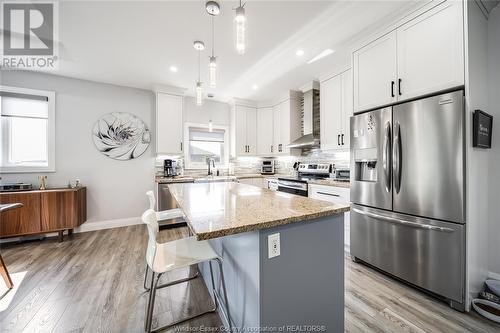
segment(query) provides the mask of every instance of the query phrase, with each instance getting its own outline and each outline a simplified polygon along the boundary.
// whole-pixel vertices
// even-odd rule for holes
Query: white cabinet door
[[[353,114],[353,104],[352,81],[352,74],[350,69],[341,74],[342,88],[342,121],[341,140],[341,144],[343,149],[350,149],[350,118]]]
[[[342,82],[341,75],[337,75],[325,81],[321,82],[320,89],[320,117],[321,121],[320,124],[321,128],[320,132],[321,150],[336,149],[340,149],[340,139],[342,128],[342,121],[341,117],[342,109]]]
[[[291,122],[290,113],[291,103],[290,99],[280,103],[279,111],[280,109],[280,136],[278,150],[279,155],[290,155],[290,150],[287,146],[291,141]]]
[[[156,117],[157,127],[156,131],[157,143],[157,153],[166,154],[178,154],[182,153],[183,129],[183,97],[181,96],[162,93],[157,93],[157,102]]]
[[[463,15],[462,2],[458,1],[447,1],[398,28],[397,33],[397,41],[398,81],[401,80],[398,89],[398,99],[403,100],[438,91],[463,85],[464,81]]]
[[[396,44],[397,35],[396,31],[392,31],[353,53],[354,107],[354,111],[361,111],[391,103],[396,100],[397,56]]]
[[[235,150],[236,156],[242,156],[247,155],[247,107],[237,105],[235,108],[235,115],[234,113],[235,119],[234,123],[235,129],[234,127],[235,139]]]
[[[256,108],[248,108],[246,112],[246,133],[248,150],[247,151],[247,155],[257,155],[257,113]]]
[[[282,126],[280,118],[280,104],[273,106],[273,149],[274,155],[278,155],[279,153],[279,145],[281,138],[281,128]]]
[[[257,154],[260,155],[269,156],[273,154],[273,129],[273,108],[259,108],[257,111]]]

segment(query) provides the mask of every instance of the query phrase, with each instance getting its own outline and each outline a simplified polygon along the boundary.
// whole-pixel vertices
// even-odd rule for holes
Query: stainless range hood
[[[318,89],[312,89],[303,93],[303,113],[302,118],[303,136],[290,143],[287,147],[291,148],[312,149],[320,147],[320,94]]]

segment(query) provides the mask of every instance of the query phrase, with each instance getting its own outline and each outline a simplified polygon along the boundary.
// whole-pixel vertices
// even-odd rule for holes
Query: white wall
[[[500,5],[497,6],[490,15],[488,23],[488,76],[489,98],[489,107],[488,112],[494,116],[493,126],[492,147],[489,153],[491,158],[490,163],[492,170],[491,176],[488,180],[489,184],[488,206],[490,211],[488,232],[489,238],[488,244],[489,262],[488,266],[490,273],[498,274],[496,278],[500,278],[500,174]]]
[[[495,8],[488,20],[479,9],[476,3],[472,1],[467,1],[467,46],[466,88],[467,176],[467,243],[468,297],[474,297],[481,289],[485,279],[489,276],[500,277],[500,207],[499,203],[500,191],[500,120],[500,7]],[[494,121],[492,149],[484,149],[472,148],[472,114],[475,109],[479,109],[494,115]]]
[[[138,218],[147,207],[145,192],[154,188],[154,168],[153,145],[139,158],[127,161],[116,161],[105,156],[96,150],[90,135],[95,122],[101,116],[112,111],[129,112],[136,115],[145,122],[151,131],[151,137],[155,139],[154,124],[155,101],[153,93],[148,91],[74,79],[59,76],[23,71],[2,71],[1,84],[5,85],[56,91],[56,173],[47,173],[49,187],[66,186],[70,180],[80,179],[87,188],[88,223],[122,219],[138,221]],[[2,174],[3,181],[25,181],[37,185],[37,174]]]

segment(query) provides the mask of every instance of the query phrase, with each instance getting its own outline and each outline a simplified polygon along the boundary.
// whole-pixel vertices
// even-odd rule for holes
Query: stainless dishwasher
[[[158,211],[160,211],[172,209],[179,208],[179,207],[175,199],[170,192],[168,188],[169,184],[165,184],[159,183],[157,188],[158,192],[157,195],[158,201],[157,203]],[[186,225],[184,218],[181,217],[159,221],[159,226],[171,227],[182,226]]]

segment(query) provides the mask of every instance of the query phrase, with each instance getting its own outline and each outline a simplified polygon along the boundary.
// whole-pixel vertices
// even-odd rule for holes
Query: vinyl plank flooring
[[[148,295],[143,288],[147,234],[145,226],[138,225],[121,228],[76,234],[61,243],[54,239],[7,245],[2,244],[2,254],[11,273],[27,271],[26,275],[8,308],[0,314],[1,332],[93,332],[143,332],[145,309]],[[345,266],[345,332],[363,332],[395,333],[406,332],[472,332],[485,333],[500,332],[500,326],[486,320],[473,313],[463,314],[453,310],[443,303],[427,295],[364,265],[352,262],[346,255]],[[204,310],[213,304],[208,291],[202,279],[196,279],[189,282],[158,290],[153,325],[162,325],[185,316]],[[165,332],[188,332],[199,326],[217,333],[222,323],[217,314],[209,314]],[[188,236],[188,228],[160,230],[159,241],[163,242]],[[163,281],[182,278],[193,272],[192,268],[169,273],[162,277]]]

